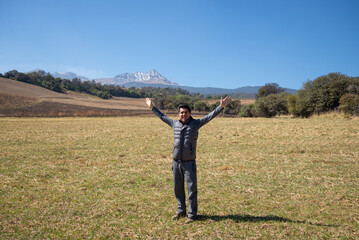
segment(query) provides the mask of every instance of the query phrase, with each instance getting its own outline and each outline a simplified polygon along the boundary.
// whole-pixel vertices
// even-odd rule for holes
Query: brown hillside
[[[86,94],[71,92],[65,94],[59,93],[31,84],[26,83],[4,78],[0,78],[0,116],[109,116],[146,114],[151,113],[146,106],[144,99],[140,99],[120,97],[115,97],[112,99],[106,100]]]

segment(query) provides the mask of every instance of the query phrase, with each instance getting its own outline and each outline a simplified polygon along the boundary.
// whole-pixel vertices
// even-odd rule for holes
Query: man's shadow
[[[308,221],[290,220],[292,219],[277,216],[273,215],[260,216],[244,215],[239,215],[235,214],[237,215],[226,215],[222,216],[218,215],[198,215],[198,221],[207,221],[209,220],[216,221],[231,220],[237,223],[242,222],[267,222],[271,221],[278,222],[285,222],[301,224],[308,224],[317,226],[336,227],[338,227],[336,225],[332,225],[317,223],[312,223]]]

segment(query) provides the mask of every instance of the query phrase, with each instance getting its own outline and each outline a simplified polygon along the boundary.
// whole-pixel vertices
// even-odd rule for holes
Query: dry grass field
[[[186,225],[184,219],[172,222],[171,217],[175,212],[176,204],[172,188],[171,158],[172,132],[170,128],[155,117],[55,118],[0,118],[0,239],[7,239],[114,239],[284,239],[359,239],[359,118],[345,118],[338,116],[307,119],[276,118],[272,119],[261,119],[217,118],[201,129],[199,137],[197,159],[199,194],[199,221]]]

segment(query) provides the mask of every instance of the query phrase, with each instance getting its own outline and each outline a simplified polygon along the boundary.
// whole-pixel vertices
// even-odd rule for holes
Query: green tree
[[[14,70],[10,71],[9,71],[4,74],[4,78],[14,79],[15,80],[18,74],[18,71]]]
[[[280,87],[277,83],[268,83],[266,84],[258,90],[258,93],[256,97],[257,99],[263,97],[267,96],[271,94],[278,94],[284,91],[284,89]]]

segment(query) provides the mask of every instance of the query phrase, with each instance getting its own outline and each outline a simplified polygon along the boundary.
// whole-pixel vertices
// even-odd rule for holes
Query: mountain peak
[[[155,69],[152,70],[146,73],[141,72],[129,73],[123,73],[118,75],[114,77],[114,82],[117,84],[125,84],[131,82],[138,82],[150,84],[161,84],[177,86],[179,85],[171,81],[162,75]]]
[[[153,74],[159,74],[157,70],[155,69],[152,70],[148,73]]]

